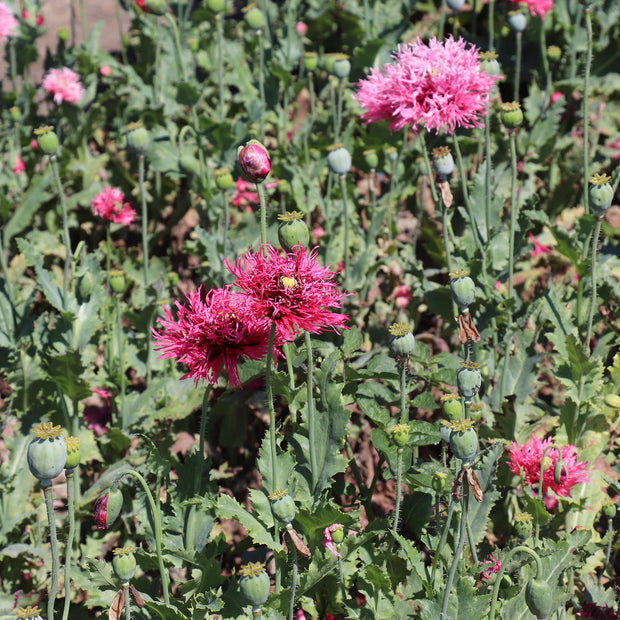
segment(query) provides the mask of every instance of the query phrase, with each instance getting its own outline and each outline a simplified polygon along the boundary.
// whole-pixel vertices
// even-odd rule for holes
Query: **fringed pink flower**
[[[545,456],[542,485],[545,495],[550,488],[560,497],[570,497],[571,489],[578,484],[590,481],[587,468],[588,462],[580,461],[575,450],[575,446],[571,444],[560,448],[564,465],[560,474],[560,482],[556,483],[554,479],[554,472],[555,466],[559,459],[558,450],[554,448],[549,449]],[[533,435],[530,440],[524,444],[518,444],[512,441],[512,447],[509,453],[508,466],[514,474],[523,476],[525,483],[531,486],[538,485],[540,481],[540,471],[545,449],[553,443],[551,437],[543,440]]]
[[[18,22],[11,10],[5,3],[0,1],[0,41],[2,41],[17,34]]]
[[[223,371],[227,373],[231,388],[242,387],[237,364],[243,359],[257,360],[265,357],[268,347],[270,324],[266,317],[258,315],[246,295],[234,292],[228,288],[205,291],[201,288],[187,296],[188,307],[176,301],[177,319],[173,317],[170,308],[164,306],[164,316],[159,319],[161,330],[152,329],[157,350],[163,351],[159,358],[174,358],[188,367],[188,371],[182,378],[192,377],[197,383],[202,378],[214,385]]]
[[[45,91],[53,95],[55,103],[60,104],[64,101],[74,104],[82,100],[85,93],[77,73],[67,67],[59,69],[50,69],[43,79],[42,85]]]
[[[515,4],[526,4],[529,10],[532,15],[540,16],[541,18],[553,8],[553,0],[511,0]]]
[[[125,197],[122,191],[117,188],[106,186],[102,191],[98,193],[92,201],[93,212],[97,215],[109,221],[128,225],[132,223],[135,217],[136,213],[129,203],[124,202]]]
[[[418,38],[416,43],[402,46],[393,54],[394,62],[386,64],[382,69],[371,69],[367,78],[357,83],[356,99],[365,110],[361,118],[369,123],[390,120],[390,130],[397,131],[409,125],[416,133],[420,126],[429,131],[452,133],[458,127],[482,127],[481,119],[487,112],[495,78],[480,69],[477,48],[461,39],[455,40],[450,36],[442,42],[433,37],[426,45]]]
[[[348,318],[345,314],[331,311],[330,308],[340,308],[347,294],[341,292],[334,280],[335,274],[320,264],[317,255],[317,251],[298,246],[289,254],[282,253],[268,244],[263,246],[255,253],[250,250],[239,258],[235,265],[225,260],[225,266],[236,278],[235,285],[243,290],[251,300],[256,313],[276,323],[278,333],[282,339],[290,339],[291,335],[304,330],[311,333],[320,333],[330,328],[336,331],[344,327]]]
[[[324,529],[324,538],[322,542],[323,546],[327,548],[332,553],[339,558],[343,558],[339,552],[336,548],[336,544],[333,539],[333,532],[338,531],[343,531],[344,527],[343,525],[338,523],[334,523]],[[345,532],[348,534],[357,535],[358,532],[350,529]],[[339,540],[342,541],[342,535]]]

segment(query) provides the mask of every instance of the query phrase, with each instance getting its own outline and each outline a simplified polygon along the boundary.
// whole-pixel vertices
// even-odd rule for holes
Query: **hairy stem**
[[[47,615],[48,619],[53,620],[54,616],[54,605],[56,598],[58,589],[59,569],[59,554],[53,500],[51,480],[44,487],[44,493],[50,536],[51,555],[52,561],[51,581],[47,609]]]

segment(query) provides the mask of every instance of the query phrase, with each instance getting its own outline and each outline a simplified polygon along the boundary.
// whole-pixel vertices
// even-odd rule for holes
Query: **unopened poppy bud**
[[[246,179],[255,183],[262,183],[268,175],[271,169],[271,162],[266,148],[257,140],[250,140],[246,145],[238,148],[238,161],[242,172]]]
[[[566,476],[566,467],[563,461],[560,458],[555,465],[554,470],[554,481],[556,485],[560,485],[562,482],[562,478]]]
[[[511,129],[515,129],[521,126],[523,122],[523,113],[519,102],[513,101],[514,102],[503,103],[501,106],[501,120],[505,127]]]
[[[56,134],[53,130],[53,126],[44,126],[34,130],[34,132],[37,137],[37,142],[38,146],[44,154],[51,155],[55,155],[57,151],[59,144],[58,138]]]
[[[296,514],[296,508],[293,498],[288,493],[288,489],[281,489],[276,491],[268,496],[271,503],[271,508],[276,519],[285,525],[292,523]]]
[[[318,65],[318,55],[314,52],[305,52],[304,57],[304,66],[305,70],[310,72],[315,71]]]
[[[465,404],[470,404],[474,398],[478,393],[482,383],[482,377],[480,371],[480,364],[475,362],[461,362],[462,367],[457,374],[457,386],[460,394],[465,400]]]
[[[11,118],[15,123],[19,122],[21,119],[21,110],[18,106],[14,106],[10,108],[10,112]]]
[[[437,174],[440,178],[444,178],[452,174],[455,166],[453,157],[448,146],[440,146],[432,150],[433,161],[433,165]]]
[[[128,147],[139,152],[143,153],[149,143],[150,139],[148,131],[141,122],[134,122],[127,125],[126,129],[127,131],[127,143]]]
[[[364,159],[366,164],[371,170],[376,168],[379,162],[377,152],[373,149],[368,149],[363,152]]]
[[[410,429],[408,424],[399,424],[394,426],[390,429],[390,433],[392,437],[393,442],[397,447],[402,448],[408,443]]]
[[[51,422],[39,424],[33,431],[35,437],[28,446],[27,457],[29,468],[32,474],[41,481],[42,486],[50,486],[53,478],[57,477],[64,469],[67,458],[67,449],[65,440],[62,436],[62,430],[60,426],[54,426]]]
[[[247,604],[253,607],[259,607],[265,603],[269,597],[270,585],[269,575],[265,572],[265,564],[258,563],[250,563],[244,566],[240,570],[241,579],[239,585],[240,591]]]
[[[553,609],[553,597],[551,587],[546,581],[538,578],[534,579],[530,579],[525,588],[525,599],[528,608],[533,615],[540,620],[548,618]]]
[[[144,0],[144,6],[147,11],[151,14],[159,16],[164,15],[167,11],[168,7],[167,0]]]
[[[405,323],[393,323],[389,329],[389,346],[392,353],[397,356],[408,356],[412,354],[415,348],[415,339],[410,326]]]
[[[188,176],[199,176],[200,172],[200,163],[197,158],[190,154],[184,153],[179,158],[179,168]]]
[[[304,219],[304,213],[296,211],[278,215],[280,222],[278,230],[278,238],[281,246],[285,251],[290,253],[294,247],[300,245],[306,248],[309,242],[309,231]]]
[[[66,446],[67,450],[67,457],[65,465],[65,470],[72,470],[76,468],[79,464],[80,460],[80,442],[79,438],[75,437],[68,437],[65,441]]]
[[[95,502],[93,518],[97,529],[104,530],[110,527],[117,519],[123,507],[123,495],[119,488],[112,487],[109,491],[103,493]]]
[[[343,144],[335,144],[328,147],[327,163],[330,170],[333,174],[343,175],[350,171],[352,164],[352,160],[349,151],[345,148]]]
[[[473,302],[475,295],[475,286],[474,282],[469,275],[469,271],[465,270],[450,272],[450,288],[453,299],[461,312],[469,307]]]
[[[613,199],[614,193],[612,186],[610,185],[611,177],[605,174],[597,174],[589,178],[590,184],[588,192],[589,202],[592,211],[595,216],[600,219],[604,217],[606,212],[611,205]]]
[[[118,579],[123,583],[127,583],[134,577],[136,570],[136,560],[134,555],[135,547],[131,546],[126,546],[126,547],[114,549],[113,552],[114,556],[112,562],[114,571]]]
[[[244,20],[249,27],[255,30],[261,29],[264,24],[264,17],[262,11],[257,7],[255,3],[253,3],[242,9],[244,16]]]
[[[527,23],[527,18],[525,14],[520,11],[510,11],[507,16],[507,20],[508,24],[512,30],[516,33],[522,33],[526,29]]]

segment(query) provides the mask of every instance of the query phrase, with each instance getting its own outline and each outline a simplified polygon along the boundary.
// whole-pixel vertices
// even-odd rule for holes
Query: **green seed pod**
[[[214,171],[215,177],[215,181],[216,185],[219,189],[224,191],[231,188],[235,186],[235,182],[232,176],[230,169],[226,168],[219,168]]]
[[[390,429],[390,433],[392,437],[393,442],[397,447],[402,448],[408,443],[409,437],[410,429],[408,424],[399,424],[394,426]]]
[[[67,457],[65,465],[65,470],[72,470],[76,468],[79,464],[80,460],[80,440],[76,437],[68,437],[65,441],[66,446],[67,450]]]
[[[21,119],[21,110],[18,106],[14,106],[10,108],[10,112],[11,118],[15,123],[18,123]]]
[[[200,164],[199,160],[195,157],[189,154],[182,154],[179,158],[179,168],[188,176],[200,176]]]
[[[432,150],[433,162],[433,166],[437,174],[441,178],[445,178],[453,173],[455,165],[453,157],[448,146],[441,146]]]
[[[461,362],[462,367],[457,374],[457,384],[459,393],[465,400],[465,404],[470,404],[474,398],[478,393],[482,383],[482,377],[480,371],[480,364],[473,362]]]
[[[315,71],[318,65],[318,55],[314,52],[306,52],[304,55],[304,67],[306,71],[310,72]]]
[[[50,486],[53,478],[57,477],[64,469],[67,458],[67,450],[65,439],[61,436],[62,430],[60,426],[54,426],[51,422],[39,424],[33,432],[36,437],[29,444],[27,452],[27,461],[32,474],[41,481],[42,486]]]
[[[59,145],[58,137],[54,131],[52,126],[43,126],[33,131],[37,137],[37,143],[42,152],[47,155],[55,155]]]
[[[613,189],[609,182],[612,178],[604,174],[602,175],[598,173],[590,178],[590,184],[588,192],[590,206],[593,213],[599,219],[603,218],[606,212],[611,205],[613,199],[614,193]]]
[[[539,579],[531,579],[526,586],[525,594],[525,598],[528,608],[533,615],[540,620],[547,619],[553,609],[553,598],[551,589],[548,583]]]
[[[386,150],[386,155],[389,161],[392,163],[396,162],[398,159],[398,150],[394,147],[388,147]]]
[[[491,77],[496,77],[501,75],[501,69],[498,60],[497,61],[498,56],[496,52],[488,51],[479,52],[480,68],[481,71],[486,71]]]
[[[611,408],[618,409],[620,409],[620,396],[616,394],[609,394],[607,395],[606,395],[604,400],[606,405]]]
[[[519,11],[510,11],[507,16],[507,21],[510,28],[516,33],[522,32],[526,29],[527,23],[527,18],[525,14]]]
[[[121,270],[110,270],[110,276],[109,285],[113,292],[120,295],[124,293],[127,287],[127,283],[126,279],[125,272]]]
[[[241,593],[247,604],[253,607],[259,607],[265,603],[269,597],[270,587],[270,580],[268,575],[265,571],[265,565],[261,563],[249,563],[240,569],[241,578],[239,586]]]
[[[547,53],[548,57],[551,61],[556,62],[560,60],[562,55],[562,51],[561,48],[555,45],[550,45],[547,49]]]
[[[244,20],[249,27],[255,30],[258,30],[263,27],[264,23],[264,17],[262,11],[253,3],[242,9],[244,13]]]
[[[521,126],[523,122],[523,113],[519,102],[513,101],[514,102],[503,103],[501,106],[501,120],[505,127],[509,129],[515,129]]]
[[[472,403],[469,408],[469,417],[476,423],[481,422],[483,415],[483,403]]]
[[[274,515],[278,520],[285,525],[291,524],[295,517],[296,513],[296,507],[293,499],[288,493],[288,489],[281,489],[276,491],[268,496],[271,502],[271,508]]]
[[[521,541],[525,541],[531,537],[533,529],[533,516],[528,513],[517,513],[514,518],[515,520],[514,526],[514,530],[516,535]]]
[[[127,134],[127,143],[128,147],[143,154],[149,143],[150,137],[148,132],[141,122],[134,122],[126,126]]]
[[[226,0],[207,0],[206,4],[208,9],[213,12],[216,13],[222,12],[226,7]]]
[[[617,510],[616,504],[610,500],[609,501],[609,502],[604,504],[602,508],[603,514],[607,517],[611,519],[615,518]]]
[[[433,474],[431,481],[431,486],[435,492],[440,493],[446,488],[447,476],[446,472],[440,472],[438,471]]]
[[[293,248],[299,245],[307,247],[310,236],[308,228],[304,220],[304,213],[296,211],[278,215],[280,222],[278,230],[278,239],[282,248],[287,252],[291,252]]]
[[[450,272],[450,288],[453,300],[457,305],[460,311],[462,312],[470,306],[474,300],[475,294],[475,286],[474,282],[469,276],[469,271],[465,270]]]
[[[133,554],[135,547],[131,546],[127,546],[122,548],[118,548],[113,550],[114,557],[112,561],[114,571],[118,579],[123,583],[127,583],[134,577],[136,570],[136,560]]]
[[[442,411],[446,419],[453,421],[461,418],[463,414],[461,396],[453,393],[443,394],[441,398],[442,406]]]
[[[351,70],[351,66],[348,55],[343,54],[337,54],[334,58],[330,72],[335,76],[341,81],[345,79],[349,76]]]
[[[454,456],[462,461],[464,466],[471,465],[474,461],[478,451],[478,437],[476,432],[472,427],[473,421],[466,419],[462,419],[452,423],[452,431],[450,437],[450,448]]]
[[[343,175],[350,171],[352,164],[352,160],[349,151],[345,148],[343,144],[334,144],[328,148],[327,162],[330,170],[333,174]]]
[[[405,323],[394,323],[389,329],[389,345],[392,355],[404,357],[411,355],[415,348],[415,339],[410,326]]]
[[[146,10],[151,14],[159,16],[163,15],[167,12],[168,8],[168,4],[167,0],[144,0],[144,5]]]
[[[363,152],[364,159],[366,164],[371,170],[375,169],[378,165],[379,161],[378,156],[375,149],[368,149]]]
[[[343,542],[345,533],[344,530],[344,526],[338,524],[339,526],[332,530],[331,533],[333,543],[337,545],[341,544]]]

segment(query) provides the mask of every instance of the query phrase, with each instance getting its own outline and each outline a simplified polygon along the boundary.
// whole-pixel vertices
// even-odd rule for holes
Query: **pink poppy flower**
[[[335,331],[344,327],[348,317],[342,313],[332,312],[330,308],[341,308],[346,294],[340,291],[334,280],[335,274],[320,264],[316,249],[311,251],[304,247],[296,246],[290,254],[281,253],[270,244],[261,247],[257,253],[250,251],[240,257],[235,266],[225,259],[225,266],[236,278],[235,285],[243,290],[251,300],[257,314],[276,322],[279,335],[283,340],[290,340],[292,335],[303,330],[313,333],[320,333],[329,328]]]
[[[111,222],[128,225],[132,223],[135,217],[136,213],[129,203],[124,202],[124,194],[120,189],[106,186],[102,191],[98,193],[92,201],[92,209],[95,214]]]
[[[85,94],[85,91],[76,72],[67,67],[59,69],[50,69],[43,79],[42,85],[44,90],[53,95],[55,103],[60,104],[64,101],[74,104],[82,100]]]
[[[307,32],[308,28],[307,24],[302,21],[298,21],[295,27],[297,32],[302,36],[304,36]]]
[[[481,563],[484,565],[491,564],[492,566],[482,571],[479,579],[475,587],[479,587],[484,579],[489,580],[491,579],[493,575],[497,574],[501,568],[502,563],[491,555],[490,554],[488,559]]]
[[[335,555],[339,558],[342,558],[341,554],[337,551],[333,538],[333,532],[337,530],[343,530],[344,526],[338,523],[334,523],[324,529],[324,538],[322,542],[323,546],[325,547]],[[347,534],[357,535],[359,532],[352,530],[348,530]]]
[[[13,170],[16,175],[26,171],[26,168],[24,163],[23,160],[19,154],[17,154],[16,157],[16,161],[15,166]]]
[[[313,229],[312,229],[311,233],[313,240],[314,245],[318,244],[319,239],[326,234],[326,232],[323,227],[319,226],[318,226]]]
[[[173,318],[170,308],[164,307],[164,317],[160,318],[161,330],[152,330],[157,350],[163,351],[159,358],[176,358],[177,362],[187,365],[188,371],[182,378],[192,377],[197,383],[203,378],[214,386],[223,370],[227,373],[231,388],[242,387],[237,365],[241,359],[261,360],[267,354],[270,323],[266,317],[258,315],[246,295],[234,292],[227,288],[210,290],[206,292],[201,288],[187,296],[188,307],[176,301],[177,319]],[[274,346],[274,357],[277,352]]]
[[[534,249],[531,253],[531,257],[536,257],[540,255],[546,255],[550,253],[552,248],[547,245],[541,244],[531,231],[528,234],[528,241],[534,245]]]
[[[108,66],[102,66],[100,69],[100,74],[103,76],[108,76],[112,74],[112,69]]]
[[[561,472],[559,485],[554,479],[554,472],[555,466],[559,459],[558,450],[553,448],[546,452],[542,484],[545,495],[550,488],[560,497],[570,497],[571,489],[578,484],[589,481],[587,462],[579,461],[574,445],[568,445],[560,448],[564,465]],[[538,485],[540,481],[540,470],[545,449],[553,443],[551,437],[543,440],[533,435],[530,440],[522,445],[512,442],[512,447],[509,453],[508,466],[514,474],[523,476],[525,483],[531,486]]]
[[[232,199],[232,206],[239,207],[245,206],[245,211],[251,211],[251,205],[258,205],[260,202],[255,183],[246,181],[242,177],[238,177],[236,184],[236,189]],[[266,190],[274,188],[278,186],[278,182],[274,181],[263,184]]]
[[[511,0],[515,4],[526,4],[531,14],[534,15],[540,16],[541,18],[553,8],[553,0]]]
[[[18,21],[13,14],[11,10],[5,3],[0,1],[0,41],[4,40],[17,34],[18,25],[19,25]]]
[[[404,309],[408,305],[412,298],[412,296],[408,286],[404,284],[398,287],[397,287],[393,294],[393,296],[397,306]]]
[[[481,71],[477,48],[461,39],[454,40],[451,36],[440,42],[435,37],[425,44],[418,38],[417,43],[400,46],[393,55],[395,62],[389,63],[380,69],[371,69],[368,77],[357,83],[356,100],[366,110],[360,117],[368,123],[390,120],[390,130],[397,131],[410,125],[415,133],[421,125],[425,130],[452,134],[457,127],[482,127],[481,118],[487,114],[491,92],[498,77],[492,77],[485,71]]]

